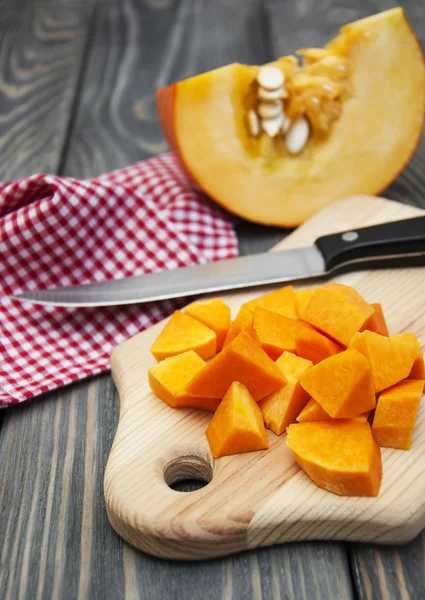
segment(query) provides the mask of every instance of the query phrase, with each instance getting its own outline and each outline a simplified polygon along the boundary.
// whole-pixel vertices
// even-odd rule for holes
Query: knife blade
[[[133,304],[263,285],[296,281],[309,278],[326,276],[338,269],[350,269],[383,266],[411,266],[425,263],[425,217],[417,217],[393,222],[331,234],[318,238],[313,246],[270,253],[256,254],[222,261],[118,279],[80,285],[26,291],[13,295],[12,299],[46,305],[76,307],[95,307]]]

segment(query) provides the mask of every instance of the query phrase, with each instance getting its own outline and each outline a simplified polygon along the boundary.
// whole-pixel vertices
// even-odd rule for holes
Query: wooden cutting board
[[[317,488],[296,464],[282,437],[268,432],[270,450],[222,458],[213,460],[204,434],[212,413],[191,409],[172,409],[152,394],[148,386],[147,371],[155,362],[148,349],[163,326],[164,321],[128,340],[115,349],[112,356],[112,372],[120,397],[120,420],[106,470],[104,489],[109,520],[114,528],[127,542],[153,555],[177,559],[199,559],[220,556],[261,546],[306,539],[336,539],[385,543],[408,542],[425,526],[425,409],[421,404],[411,451],[383,449],[383,481],[379,498],[340,497]],[[411,331],[417,334],[423,348],[425,344],[425,267],[400,270],[363,271],[342,276],[337,280],[355,286],[368,300],[382,303],[391,333]],[[334,203],[298,229],[276,247],[280,249],[312,244],[322,234],[418,215],[421,210],[379,198],[357,196]],[[168,485],[178,480],[200,478],[210,483],[201,489],[187,493],[172,490]],[[264,292],[265,288],[221,296],[231,305],[233,317],[243,302]]]

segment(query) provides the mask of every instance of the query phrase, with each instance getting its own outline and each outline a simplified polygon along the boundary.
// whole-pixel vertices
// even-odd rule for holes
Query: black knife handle
[[[347,263],[354,262],[372,261],[392,257],[400,258],[425,254],[425,216],[422,216],[363,228],[359,228],[329,235],[318,238],[315,243],[323,255],[327,271],[340,267]]]

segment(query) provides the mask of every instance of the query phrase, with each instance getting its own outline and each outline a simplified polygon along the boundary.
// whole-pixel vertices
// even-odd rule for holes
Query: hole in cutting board
[[[190,492],[198,490],[206,486],[212,480],[213,474],[213,467],[211,459],[208,455],[201,455],[192,451],[170,457],[163,469],[163,474],[165,481],[170,488],[176,491],[183,492]]]

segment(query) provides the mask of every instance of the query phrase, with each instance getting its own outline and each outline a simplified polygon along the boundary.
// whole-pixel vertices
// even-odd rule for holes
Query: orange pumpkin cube
[[[207,429],[206,434],[213,457],[217,458],[223,456],[260,450],[268,449],[268,443],[260,408],[246,387],[238,382],[233,382],[213,416]]]
[[[250,336],[242,332],[204,367],[191,381],[185,391],[192,396],[215,398],[222,398],[232,383],[236,380],[246,386],[256,401],[261,399],[286,383],[286,379],[274,362]]]
[[[296,341],[296,335],[298,328],[299,322],[295,320],[263,308],[259,307],[255,307],[253,314],[252,336],[260,345],[265,352],[274,360],[278,359],[284,351],[295,353]]]
[[[331,416],[327,414],[317,401],[316,402],[312,397],[298,416],[296,420],[299,422],[314,422],[329,421],[333,420]],[[355,421],[367,422],[369,415],[369,411],[351,419]]]
[[[306,288],[303,290],[294,290],[295,303],[295,307],[297,311],[298,318],[301,319],[302,312],[307,305],[310,299],[313,295],[317,288]]]
[[[185,313],[194,318],[202,323],[217,334],[217,352],[221,350],[228,330],[230,325],[230,318],[231,314],[230,307],[220,298],[211,299],[202,301],[196,301],[185,308]]]
[[[409,374],[408,379],[425,380],[425,368],[424,357],[422,354],[421,349],[416,357],[411,370]],[[425,392],[425,386],[424,389]]]
[[[156,360],[161,361],[169,357],[193,350],[202,358],[206,360],[215,355],[216,351],[216,333],[195,319],[177,310],[174,313],[164,327],[152,346],[151,351]]]
[[[424,386],[424,380],[406,380],[398,383],[382,392],[379,398],[372,426],[372,432],[375,439],[379,446],[408,450],[411,448],[412,435],[416,420],[418,409]]]
[[[301,318],[310,324],[342,346],[347,346],[355,333],[361,330],[375,310],[352,288],[338,284],[329,284],[317,289],[302,311]]]
[[[199,398],[188,395],[185,391],[187,385],[195,375],[203,369],[206,364],[204,360],[192,350],[184,353],[171,357],[165,359],[158,364],[148,370],[148,380],[152,391],[162,400],[170,406],[174,408],[181,407],[195,407],[211,411],[215,411],[222,399]]]
[[[242,305],[234,321],[232,321],[230,325],[222,347],[224,348],[226,346],[242,332],[252,335],[253,311],[244,305]]]
[[[367,359],[358,351],[349,349],[322,361],[305,372],[300,379],[301,385],[321,406],[332,418],[350,419],[376,407],[376,401],[371,368]]]
[[[341,420],[343,421],[301,423],[293,424],[288,427],[287,444],[299,465],[313,481],[317,486],[335,494],[346,496],[359,496],[374,497],[378,495],[382,479],[382,466],[380,450],[375,441],[368,423]]]
[[[374,308],[374,312],[364,326],[364,330],[368,330],[387,337],[389,336],[389,333],[384,314],[382,308],[381,304],[377,303],[373,303],[370,305]]]
[[[260,307],[279,314],[293,319],[297,319],[297,315],[294,292],[292,286],[287,286],[268,293],[245,303],[243,306],[248,308],[253,311],[255,308]]]
[[[314,328],[304,323],[299,322],[295,342],[295,351],[297,355],[306,359],[311,360],[313,364],[316,364],[327,358],[343,351],[342,347],[334,342],[324,335],[315,330]]]
[[[376,393],[394,385],[400,381],[408,377],[420,350],[420,346],[415,335],[411,333],[399,334],[389,337],[387,337],[367,330],[355,335],[350,344],[350,348],[354,349],[363,354],[367,359],[371,366],[374,384]]]
[[[286,385],[268,395],[260,402],[260,406],[266,426],[277,435],[281,435],[289,424],[295,422],[297,416],[309,400],[309,394],[303,389],[299,383],[299,379],[305,371],[312,366],[312,362],[299,357],[289,352],[284,352],[276,362],[276,364],[281,370],[287,380]]]

